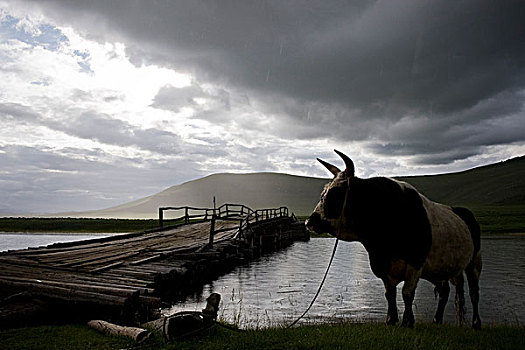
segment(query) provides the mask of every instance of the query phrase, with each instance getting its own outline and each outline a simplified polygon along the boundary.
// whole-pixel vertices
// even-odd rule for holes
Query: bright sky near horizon
[[[0,0],[0,196],[0,213],[35,213],[90,210],[109,207],[159,192],[164,188],[213,173],[268,171],[310,176],[330,176],[315,160],[316,156],[341,166],[334,147],[353,157],[359,177],[430,174],[463,170],[525,154],[525,3],[517,1],[504,2],[484,1],[309,1],[54,1]]]

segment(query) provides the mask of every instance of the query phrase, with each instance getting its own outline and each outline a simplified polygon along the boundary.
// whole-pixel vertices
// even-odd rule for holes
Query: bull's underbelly
[[[431,226],[432,238],[432,243],[431,248],[424,265],[421,277],[432,282],[436,282],[442,280],[447,280],[460,274],[466,267],[471,260],[473,255],[474,247],[469,229],[463,220],[453,212],[451,208],[437,203],[432,202],[425,198],[424,203]]]

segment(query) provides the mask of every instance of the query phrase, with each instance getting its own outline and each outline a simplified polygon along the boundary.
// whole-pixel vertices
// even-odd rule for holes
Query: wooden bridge
[[[218,208],[166,207],[159,209],[159,229],[76,242],[54,244],[49,246],[0,253],[0,323],[13,322],[18,318],[27,319],[26,314],[44,314],[51,309],[68,314],[72,311],[84,313],[88,317],[99,317],[103,315],[129,322],[143,321],[153,318],[163,303],[184,299],[188,294],[198,291],[206,281],[210,281],[238,265],[250,260],[264,252],[271,252],[298,240],[310,239],[303,223],[290,216],[287,208],[253,210],[243,205],[226,204]],[[175,213],[169,220],[165,212]]]

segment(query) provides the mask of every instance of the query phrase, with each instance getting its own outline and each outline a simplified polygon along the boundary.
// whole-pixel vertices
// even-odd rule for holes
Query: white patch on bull
[[[461,274],[471,260],[474,251],[474,247],[469,229],[465,222],[457,215],[453,211],[451,207],[430,200],[420,193],[411,185],[405,182],[390,179],[395,182],[404,190],[408,188],[415,190],[421,198],[431,227],[432,239],[432,243],[431,248],[424,265],[421,277],[433,283],[443,280],[447,280]]]
[[[431,227],[432,237],[432,246],[424,265],[422,278],[433,281],[445,280],[458,275],[464,270],[473,257],[474,247],[469,229],[465,222],[457,215],[453,212],[452,207],[433,202],[421,195]]]

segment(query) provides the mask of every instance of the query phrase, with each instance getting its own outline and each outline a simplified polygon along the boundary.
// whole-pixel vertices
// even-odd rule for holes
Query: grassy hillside
[[[212,207],[214,195],[218,205],[225,203],[235,203],[244,204],[254,209],[259,208],[270,208],[282,206],[286,206],[299,215],[306,215],[315,207],[323,187],[330,179],[314,178],[275,173],[255,173],[251,174],[216,174],[171,187],[155,195],[138,200],[105,210],[83,213],[70,213],[66,215],[93,217],[122,217],[143,218],[156,217],[159,206],[179,206]]]
[[[463,172],[432,176],[404,177],[399,179],[410,183],[432,200],[447,204],[467,207],[473,211],[481,225],[483,232],[495,234],[502,233],[525,233],[525,156],[498,163],[469,170]]]
[[[429,198],[436,201],[453,205],[463,205],[472,207],[510,205],[525,205],[525,156],[503,162],[477,168],[462,172],[441,175],[410,177],[403,177],[398,179],[411,183]]]

